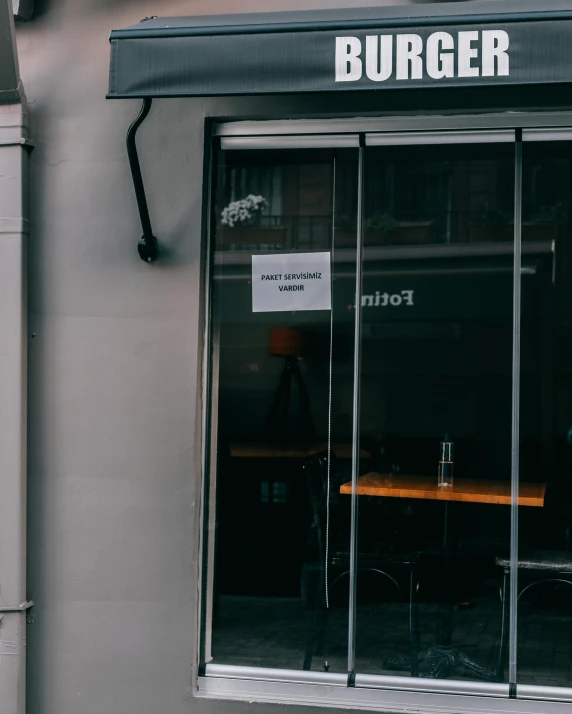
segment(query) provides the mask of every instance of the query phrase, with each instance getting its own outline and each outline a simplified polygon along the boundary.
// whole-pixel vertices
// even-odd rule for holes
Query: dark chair
[[[329,610],[325,589],[326,569],[336,574],[329,582],[329,591],[333,589],[338,582],[348,576],[350,567],[350,555],[348,550],[338,548],[340,544],[331,525],[335,517],[330,519],[329,529],[330,545],[328,557],[326,562],[327,496],[328,452],[322,452],[307,459],[303,468],[310,498],[312,513],[312,527],[318,551],[319,569],[320,578],[318,587],[314,620],[307,643],[303,665],[304,670],[310,670],[314,655],[323,653],[324,642]],[[387,571],[406,570],[409,576],[409,622],[410,668],[412,676],[418,677],[418,657],[419,645],[418,610],[416,600],[417,585],[416,570],[418,557],[416,553],[360,553],[357,560],[359,573],[366,572],[377,574],[403,597],[401,588],[397,580]],[[330,506],[339,494],[339,484],[335,477],[338,471],[336,456],[330,454]],[[396,657],[386,661],[385,666],[389,668],[401,669],[403,665],[403,658]]]
[[[530,581],[519,590],[518,600],[530,589],[540,585],[562,583],[572,586],[572,553],[561,551],[536,551],[524,552],[519,556],[518,563],[519,581],[525,578]],[[502,621],[497,672],[497,678],[501,683],[504,679],[504,664],[508,639],[509,607],[508,599],[509,591],[510,565],[510,558],[497,557],[495,561],[497,566],[503,569],[503,576],[501,593],[502,609]]]

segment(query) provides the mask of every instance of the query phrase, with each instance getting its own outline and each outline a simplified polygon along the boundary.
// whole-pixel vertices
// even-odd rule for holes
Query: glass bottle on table
[[[454,458],[454,446],[453,442],[449,440],[449,436],[446,434],[443,441],[440,444],[440,456],[438,468],[438,488],[448,488],[453,486]]]

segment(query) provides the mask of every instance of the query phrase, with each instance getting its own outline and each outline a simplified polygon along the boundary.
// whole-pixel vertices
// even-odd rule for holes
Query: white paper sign
[[[315,252],[256,256],[252,256],[252,286],[253,312],[269,312],[311,310],[331,310],[330,252]]]

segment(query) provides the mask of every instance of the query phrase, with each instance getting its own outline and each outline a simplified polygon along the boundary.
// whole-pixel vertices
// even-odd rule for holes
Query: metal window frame
[[[477,144],[510,143],[514,143],[514,129],[503,129],[497,130],[489,129],[484,132],[480,130],[466,130],[434,131],[420,132],[416,131],[402,132],[382,132],[366,134],[366,146],[370,147],[385,146],[412,146]]]
[[[371,117],[355,117],[320,119],[260,120],[235,120],[231,118],[219,118],[213,124],[213,135],[220,137],[253,137],[302,135],[307,134],[339,134],[423,132],[509,130],[518,129],[540,131],[551,131],[557,129],[570,129],[572,125],[572,111],[562,111],[548,112],[534,111],[536,112],[505,112],[459,115],[430,114],[426,115],[412,114]]]
[[[562,127],[545,127],[541,128],[523,129],[522,134],[522,142],[564,141],[572,141],[572,128]]]
[[[316,135],[308,134],[294,135],[262,136],[236,136],[229,137],[221,136],[221,150],[239,150],[302,149],[341,148],[359,148],[359,134],[320,134]]]
[[[514,244],[513,267],[513,315],[512,400],[511,449],[511,504],[510,543],[509,634],[509,669],[508,678],[511,694],[517,695],[517,639],[518,623],[517,618],[518,592],[519,508],[518,503],[520,479],[519,463],[520,449],[520,407],[521,329],[522,233],[522,173],[523,169],[522,130],[518,128],[515,133],[514,181]]]
[[[355,677],[356,631],[357,624],[358,516],[359,518],[357,486],[360,457],[360,413],[361,379],[362,321],[362,301],[357,297],[362,295],[364,249],[363,240],[364,196],[365,141],[361,141],[358,151],[357,224],[355,293],[356,299],[353,356],[352,437],[351,479],[352,483],[351,503],[350,546],[350,581],[349,586],[347,672],[349,678]]]
[[[571,711],[572,689],[543,686],[518,685],[518,692],[511,688],[512,676],[507,685],[445,680],[428,680],[352,673],[352,644],[350,640],[348,651],[348,675],[208,664],[197,679],[196,695],[200,697],[267,702],[286,702],[385,711],[401,711],[405,708],[418,707],[427,712],[456,712],[460,710],[529,714],[558,714]],[[407,145],[511,142],[517,146],[519,136],[521,150],[515,149],[515,187],[522,168],[522,141],[572,140],[572,112],[531,112],[460,116],[431,116],[312,120],[265,121],[221,121],[212,125],[212,137],[227,149],[263,149],[356,146],[355,137],[361,135],[360,157],[363,162],[363,145]],[[520,216],[520,199],[515,205],[514,265],[515,273],[513,299],[520,295],[521,253]],[[515,485],[514,444],[518,434],[518,419],[513,418],[512,519],[513,534],[518,514],[518,481]],[[514,370],[514,359],[518,359],[520,304],[514,314],[513,367],[513,406],[518,405],[517,380]],[[510,645],[511,659],[516,652],[516,629],[511,622]],[[203,524],[208,515],[208,503],[201,508]],[[207,254],[213,249],[209,230]],[[516,561],[517,542],[510,559]],[[370,143],[374,132],[377,138],[380,144]],[[205,383],[203,392],[207,395],[210,385]],[[211,173],[209,187],[211,195],[213,177]],[[203,452],[211,448],[203,442]],[[516,592],[516,581],[510,587]],[[203,480],[210,476],[203,472]],[[344,144],[344,133],[349,142]]]

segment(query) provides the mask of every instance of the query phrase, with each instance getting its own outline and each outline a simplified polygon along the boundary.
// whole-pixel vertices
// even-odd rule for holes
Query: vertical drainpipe
[[[27,323],[27,180],[28,152],[26,111],[25,104],[0,105],[0,710],[1,714],[25,714],[26,621],[30,604],[26,602],[26,445]]]

